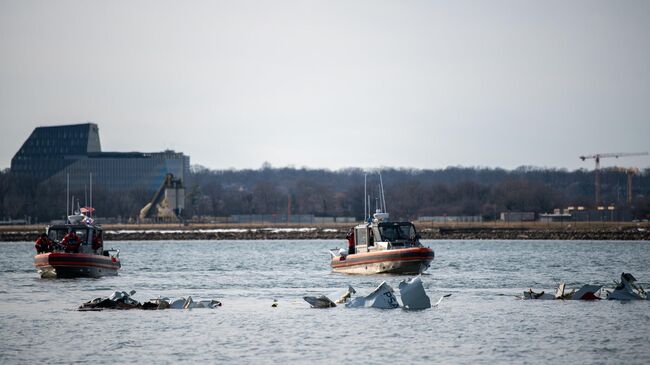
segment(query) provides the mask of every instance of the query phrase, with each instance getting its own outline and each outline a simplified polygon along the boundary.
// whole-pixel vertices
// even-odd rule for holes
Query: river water
[[[424,241],[437,255],[423,282],[433,303],[444,294],[451,293],[438,307],[422,311],[335,308],[313,310],[301,298],[306,295],[333,295],[351,284],[359,294],[367,294],[384,280],[396,289],[403,276],[350,276],[330,272],[328,249],[343,243],[331,240],[279,241],[229,241],[111,242],[111,247],[120,248],[123,267],[118,276],[98,279],[40,279],[32,267],[33,243],[0,243],[0,364],[140,363],[252,363],[257,364],[300,363],[404,363],[478,364],[509,363],[576,363],[647,364],[650,360],[650,301],[627,302],[607,301],[524,301],[514,298],[528,288],[552,290],[563,280],[570,289],[588,283],[611,287],[622,271],[631,272],[645,288],[650,281],[650,242],[512,241]],[[120,290],[136,290],[135,298],[142,301],[159,296],[219,299],[224,305],[216,309],[80,312],[75,310],[81,303]],[[280,306],[270,307],[275,298]]]

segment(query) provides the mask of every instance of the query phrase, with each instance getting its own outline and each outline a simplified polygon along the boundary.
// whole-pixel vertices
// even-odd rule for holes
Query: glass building
[[[130,152],[102,152],[100,142],[98,125],[92,123],[85,124],[39,127],[34,130],[13,158],[11,164],[11,171],[16,174],[27,175],[43,181],[54,179],[65,181],[69,177],[71,190],[84,189],[89,183],[89,178],[92,173],[93,186],[100,187],[109,192],[115,192],[136,189],[154,191],[159,188],[167,173],[171,173],[187,185],[186,179],[189,175],[189,156],[170,150],[152,153]]]

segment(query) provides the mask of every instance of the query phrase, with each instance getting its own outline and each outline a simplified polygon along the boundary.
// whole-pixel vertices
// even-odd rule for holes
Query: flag
[[[91,207],[82,207],[81,209],[80,207],[80,212],[85,214],[87,213],[91,213],[95,211],[95,208]]]

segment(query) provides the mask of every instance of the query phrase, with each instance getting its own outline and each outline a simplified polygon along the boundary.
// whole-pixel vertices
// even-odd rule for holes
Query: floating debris
[[[572,293],[571,300],[598,300],[602,299],[597,295],[603,286],[585,284],[577,292]]]
[[[108,297],[102,298],[97,298],[82,304],[78,309],[80,311],[99,311],[105,309],[116,309],[120,310],[135,309],[151,310],[174,309],[214,308],[222,306],[222,303],[216,300],[206,300],[194,301],[190,295],[187,299],[181,298],[173,300],[166,297],[153,299],[147,302],[141,303],[131,297],[137,291],[133,290],[128,293],[116,291]]]
[[[341,304],[346,302],[351,299],[352,294],[356,294],[356,290],[350,285],[349,284],[348,289],[345,294],[344,294],[338,299],[337,299],[335,303],[337,304]]]
[[[607,291],[607,299],[612,300],[650,300],[650,298],[641,286],[638,286],[634,283],[638,280],[630,273],[626,273],[624,271],[621,275],[621,280],[612,292]]]
[[[412,279],[402,281],[399,286],[402,303],[395,297],[393,288],[384,281],[368,295],[361,297],[351,298],[357,292],[352,286],[348,286],[347,291],[337,300],[333,301],[325,295],[315,296],[306,296],[302,298],[310,304],[312,308],[332,308],[344,303],[347,308],[372,308],[389,309],[402,308],[408,310],[418,310],[431,308],[431,302],[424,289],[421,278],[422,277],[418,276]],[[438,302],[435,306],[439,305],[443,298],[451,296],[451,294],[445,294]]]
[[[523,295],[522,299],[526,300],[531,299],[548,300],[552,300],[556,299],[554,295],[549,293],[545,293],[545,291],[542,291],[538,293],[529,288],[529,290],[524,292]]]
[[[317,297],[313,296],[307,296],[303,297],[304,300],[309,303],[312,307],[313,308],[327,308],[336,307],[336,304],[327,297],[323,295]]]
[[[429,298],[426,294],[422,282],[421,277],[418,276],[408,281],[404,280],[399,284],[399,288],[403,305],[405,309],[416,310],[427,309],[431,307],[431,303]]]
[[[350,302],[346,303],[346,307],[351,308],[357,308],[362,307],[369,308],[392,309],[399,308],[400,305],[393,293],[394,291],[392,287],[384,281],[372,292],[368,295],[364,297],[358,297],[351,300]]]
[[[554,295],[542,291],[538,293],[530,289],[524,292],[521,299],[554,300],[598,300],[602,299],[600,293],[603,286],[586,284],[576,291],[575,288],[569,292],[565,292],[565,283],[560,283]],[[621,281],[616,283],[614,291],[604,290],[607,295],[607,299],[612,300],[650,300],[650,298],[641,286],[634,283],[638,280],[631,274],[623,272],[621,275]]]
[[[452,294],[450,293],[448,294],[446,294],[440,297],[440,299],[431,307],[436,307],[442,302],[444,298],[450,297]]]
[[[566,288],[565,283],[561,282],[555,292],[555,294],[547,293],[543,291],[538,293],[530,289],[524,292],[522,299],[529,300],[529,299],[542,300],[597,300],[602,299],[597,295],[600,292],[601,286],[585,284],[578,290],[573,289],[569,292],[565,292]]]

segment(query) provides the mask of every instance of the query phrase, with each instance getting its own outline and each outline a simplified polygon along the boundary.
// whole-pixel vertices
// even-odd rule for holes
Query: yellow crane
[[[615,158],[633,156],[641,156],[648,155],[648,152],[635,152],[633,153],[602,153],[590,155],[584,155],[578,157],[583,161],[590,159],[595,159],[595,202],[597,208],[600,204],[600,158]]]

